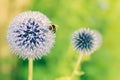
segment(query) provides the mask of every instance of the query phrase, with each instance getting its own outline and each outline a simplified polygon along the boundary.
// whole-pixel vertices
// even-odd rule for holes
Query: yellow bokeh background
[[[103,39],[101,48],[99,49],[91,55],[89,56],[84,56],[82,60],[81,66],[79,67],[80,71],[82,71],[86,74],[79,76],[74,76],[76,77],[72,80],[120,80],[120,21],[120,0],[0,0],[0,80],[25,80],[27,79],[28,71],[28,62],[27,60],[23,60],[14,55],[9,48],[8,44],[6,39],[7,31],[9,24],[16,15],[22,12],[31,10],[34,11],[39,11],[45,14],[49,17],[51,21],[58,25],[59,25],[59,27],[56,33],[56,43],[54,47],[51,51],[47,56],[42,57],[42,59],[36,60],[34,62],[34,73],[33,80],[59,80],[59,78],[66,77],[70,76],[76,63],[78,56],[74,50],[72,49],[70,39],[72,33],[76,30],[81,28],[82,27],[88,27],[92,29],[98,30],[101,34]],[[67,80],[65,79],[60,79],[63,80]]]

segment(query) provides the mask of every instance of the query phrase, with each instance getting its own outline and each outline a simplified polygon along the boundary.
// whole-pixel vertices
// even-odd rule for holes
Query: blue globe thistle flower
[[[101,36],[97,31],[84,28],[81,29],[73,33],[72,38],[72,43],[73,47],[78,53],[85,54],[91,54],[92,53],[100,46],[101,42]]]
[[[19,15],[15,17],[11,23],[10,22],[9,28],[7,33],[7,37],[8,43],[11,49],[20,57],[25,58],[23,59],[29,58],[33,58],[33,59],[37,58],[41,58],[44,54],[45,55],[50,52],[51,47],[52,48],[55,41],[55,33],[53,33],[53,31],[48,28],[52,25],[50,20],[43,14],[39,12],[28,11],[26,12],[20,13]]]

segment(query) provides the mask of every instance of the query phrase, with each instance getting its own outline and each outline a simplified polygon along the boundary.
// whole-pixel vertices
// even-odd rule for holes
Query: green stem
[[[69,80],[72,80],[74,76],[75,76],[78,69],[81,62],[82,58],[83,55],[80,55],[76,64],[76,66],[75,66],[71,76]]]
[[[29,71],[28,80],[32,80],[33,76],[33,59],[31,58],[29,58]]]

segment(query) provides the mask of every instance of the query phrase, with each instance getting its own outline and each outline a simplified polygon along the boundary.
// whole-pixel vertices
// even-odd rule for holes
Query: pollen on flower
[[[92,53],[100,46],[101,42],[101,35],[96,31],[84,28],[81,29],[73,33],[72,38],[72,44],[74,49],[79,53],[84,54],[88,54]]]
[[[38,58],[42,57],[42,56],[47,54],[53,46],[53,45],[55,41],[55,35],[50,29],[49,31],[49,27],[51,24],[50,20],[43,14],[39,12],[35,12],[29,11],[28,12],[24,12],[15,17],[9,26],[8,33],[7,32],[7,37],[8,43],[10,47],[19,57],[26,58]]]

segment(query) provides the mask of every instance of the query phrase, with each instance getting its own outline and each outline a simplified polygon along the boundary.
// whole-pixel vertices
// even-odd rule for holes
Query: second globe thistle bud
[[[72,44],[75,50],[79,53],[84,54],[88,54],[92,53],[100,46],[101,42],[101,36],[97,31],[84,28],[80,29],[77,31],[73,33],[72,38]]]

